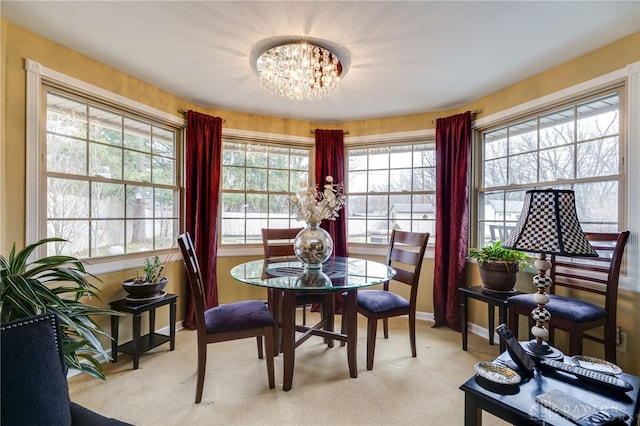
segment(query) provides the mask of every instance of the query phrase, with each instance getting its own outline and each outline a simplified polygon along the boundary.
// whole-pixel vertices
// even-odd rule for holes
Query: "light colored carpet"
[[[276,389],[268,389],[265,363],[257,358],[255,338],[209,345],[206,376],[202,403],[194,404],[196,372],[196,332],[188,330],[177,331],[176,350],[170,351],[167,343],[142,356],[139,370],[132,370],[132,357],[120,353],[118,362],[106,366],[107,381],[101,381],[82,374],[69,379],[71,400],[93,410],[138,425],[460,425],[464,422],[464,394],[458,387],[474,374],[474,363],[494,359],[499,353],[498,346],[490,346],[487,340],[470,333],[468,353],[461,350],[461,334],[447,328],[431,328],[432,322],[417,321],[417,358],[411,358],[406,317],[390,320],[390,338],[384,340],[380,323],[373,371],[366,371],[366,338],[365,321],[360,317],[358,340],[358,378],[349,377],[346,349],[338,344],[332,349],[326,348],[319,337],[313,337],[299,347],[296,353],[293,389],[287,393],[282,390],[282,356],[275,359]],[[506,423],[484,412],[484,425],[502,425]]]

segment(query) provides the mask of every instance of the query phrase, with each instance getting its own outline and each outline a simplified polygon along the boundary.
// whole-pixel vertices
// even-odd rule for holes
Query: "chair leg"
[[[203,388],[206,368],[207,350],[206,342],[198,342],[198,357],[196,389],[195,403],[197,404],[201,402],[203,392]]]
[[[388,328],[388,318],[383,318],[383,324],[384,338],[387,339],[388,339],[389,335]]]
[[[274,360],[274,342],[273,327],[265,327],[264,335],[265,341],[266,359],[267,369],[269,388],[271,389],[275,388]],[[261,342],[262,339],[259,336],[258,338]]]
[[[256,338],[257,342],[257,346],[258,354],[259,359],[263,359],[264,357],[263,345],[262,336],[257,336]]]
[[[569,354],[567,354],[571,356],[578,355],[582,355],[583,339],[583,334],[581,329],[576,330],[572,330],[569,334]]]
[[[367,325],[367,357],[366,364],[367,370],[372,370],[373,368],[375,348],[376,341],[377,327],[377,320],[369,317]]]
[[[605,324],[604,337],[604,344],[605,360],[614,364],[616,364],[616,360],[617,356],[616,351],[616,328]]]
[[[346,308],[343,304],[342,310],[341,321],[341,334],[346,334],[347,326],[347,319]],[[340,345],[341,346],[345,346],[346,342],[341,340]]]
[[[412,353],[412,357],[417,357],[416,340],[416,317],[415,312],[409,314],[409,327],[410,341]]]

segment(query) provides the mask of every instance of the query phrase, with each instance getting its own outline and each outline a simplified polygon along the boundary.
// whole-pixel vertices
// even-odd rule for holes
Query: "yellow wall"
[[[24,246],[25,224],[25,144],[26,74],[24,68],[24,59],[29,58],[49,68],[173,115],[180,116],[179,109],[192,109],[225,118],[225,126],[229,128],[308,137],[310,128],[340,128],[348,130],[350,137],[395,132],[422,130],[433,127],[432,119],[468,110],[479,110],[479,117],[495,113],[620,68],[640,59],[640,33],[636,33],[600,49],[454,110],[426,113],[372,120],[351,121],[332,125],[202,108],[32,33],[7,21],[2,17],[0,23],[2,45],[0,50],[1,72],[0,86],[3,94],[0,101],[0,190],[0,251],[7,254],[14,241],[18,247]],[[640,366],[631,361],[640,358],[640,315],[639,311],[640,295],[624,291],[620,294],[619,323],[628,333],[628,354],[619,354],[619,364],[628,371],[640,374]],[[219,293],[221,303],[252,297],[265,299],[265,290],[235,283],[228,274],[231,267],[250,258],[240,257],[225,257],[218,260]],[[103,304],[125,295],[119,282],[135,274],[132,270],[102,275],[100,286],[104,290]],[[424,267],[418,307],[419,311],[432,312],[433,260],[427,259]],[[184,276],[179,263],[170,272],[169,291],[184,295]],[[471,321],[486,327],[486,305],[471,304]],[[469,284],[480,283],[474,264],[468,270]],[[522,276],[517,286],[523,291],[531,291],[530,285]],[[164,324],[169,317],[159,311],[158,324]],[[128,338],[126,326],[122,325],[121,337]],[[179,303],[178,318],[183,316],[183,303]],[[594,348],[594,355],[599,356],[599,348]]]

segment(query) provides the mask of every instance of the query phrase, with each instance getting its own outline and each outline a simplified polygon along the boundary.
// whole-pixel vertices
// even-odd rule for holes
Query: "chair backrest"
[[[262,228],[262,239],[265,258],[286,257],[292,257],[296,254],[294,252],[293,241],[296,236],[303,228]]]
[[[624,250],[630,231],[609,233],[585,233],[587,239],[598,253],[598,257],[570,257],[551,256],[552,267],[550,271],[550,276],[553,281],[550,293],[556,293],[558,287],[570,288],[572,297],[576,291],[580,291],[604,296],[603,308],[608,311],[610,315],[614,315],[617,310],[617,304],[618,282]]]
[[[389,249],[387,257],[387,264],[397,269],[393,280],[411,286],[411,302],[415,301],[423,260],[430,234],[428,233],[423,233],[393,230],[390,239]],[[388,281],[384,286],[385,290],[388,290]]]
[[[193,243],[189,233],[185,233],[178,236],[177,240],[181,251],[184,262],[191,293],[194,300],[195,310],[196,326],[199,334],[201,333],[206,334],[204,321],[205,301],[204,285],[198,260],[196,256]]]
[[[2,362],[2,368],[0,392],[1,398],[0,422],[5,425],[48,424],[71,424],[71,417],[68,387],[66,376],[67,369],[64,359],[62,340],[58,319],[55,314],[48,313],[2,324],[0,328],[0,358]]]

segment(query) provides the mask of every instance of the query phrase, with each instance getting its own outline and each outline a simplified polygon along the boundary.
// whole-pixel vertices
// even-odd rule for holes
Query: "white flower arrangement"
[[[291,212],[296,219],[308,223],[320,223],[323,219],[334,220],[339,216],[339,211],[345,206],[346,198],[343,192],[343,183],[333,184],[333,176],[327,176],[323,191],[319,192],[317,188],[300,191],[290,197],[288,202]],[[302,182],[300,187],[307,188],[306,182]]]

